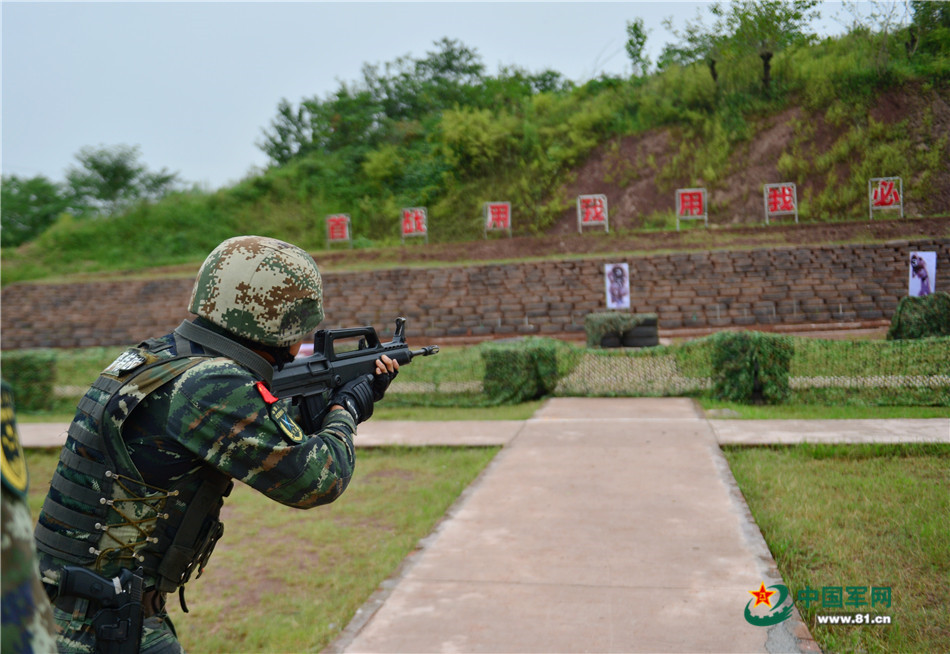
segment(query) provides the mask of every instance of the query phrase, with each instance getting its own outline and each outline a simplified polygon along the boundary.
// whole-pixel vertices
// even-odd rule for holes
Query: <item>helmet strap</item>
[[[266,359],[249,347],[239,342],[230,334],[226,332],[222,335],[220,328],[209,329],[208,323],[199,325],[198,321],[204,319],[198,318],[195,322],[183,321],[175,331],[186,339],[230,358],[252,371],[269,384],[273,378],[274,368]]]
[[[235,334],[201,316],[194,318],[194,324],[224,336],[240,345],[257,353],[265,353],[271,357],[277,370],[281,370],[285,364],[293,361],[295,357],[290,352],[290,346],[276,346],[266,345]]]

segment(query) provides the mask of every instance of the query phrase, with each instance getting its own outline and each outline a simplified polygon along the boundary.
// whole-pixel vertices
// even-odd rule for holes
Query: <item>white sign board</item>
[[[619,263],[609,264],[605,264],[605,286],[607,305],[608,309],[630,309],[630,304],[629,271],[629,267],[627,263]]]
[[[578,225],[578,232],[581,233],[583,228],[592,226],[605,228],[606,232],[609,232],[607,200],[606,195],[599,194],[597,195],[579,195],[577,201]]]
[[[918,297],[929,295],[935,291],[934,285],[936,276],[937,256],[936,252],[912,252],[910,256],[908,295]]]

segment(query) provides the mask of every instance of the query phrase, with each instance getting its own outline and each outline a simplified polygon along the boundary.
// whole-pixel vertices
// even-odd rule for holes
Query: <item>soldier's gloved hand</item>
[[[368,373],[352,380],[341,387],[334,395],[331,400],[331,406],[337,404],[341,406],[352,415],[356,423],[360,423],[372,417],[374,405],[372,382],[374,377]]]
[[[399,367],[398,362],[383,354],[376,362],[376,369],[372,384],[373,394],[373,398],[375,402],[381,401],[392,380],[397,376]]]

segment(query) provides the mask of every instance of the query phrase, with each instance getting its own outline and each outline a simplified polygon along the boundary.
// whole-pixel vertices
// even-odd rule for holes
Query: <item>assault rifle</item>
[[[286,364],[282,370],[275,372],[271,385],[273,394],[282,399],[292,399],[294,405],[299,407],[300,414],[298,421],[305,433],[312,434],[319,430],[334,391],[348,382],[362,375],[374,375],[376,367],[375,362],[384,354],[402,365],[409,364],[415,356],[429,356],[438,353],[439,349],[437,345],[426,346],[418,350],[411,350],[406,342],[405,333],[406,318],[398,317],[392,341],[383,344],[372,326],[317,331],[314,340],[314,355]],[[338,341],[360,338],[358,348],[347,351],[337,351],[335,345]]]

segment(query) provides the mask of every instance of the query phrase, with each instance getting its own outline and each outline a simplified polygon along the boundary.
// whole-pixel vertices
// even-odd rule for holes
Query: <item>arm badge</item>
[[[24,454],[17,434],[12,394],[5,382],[2,389],[2,443],[2,451],[0,451],[0,474],[3,486],[7,488],[20,497],[25,497],[28,486],[28,472]]]

